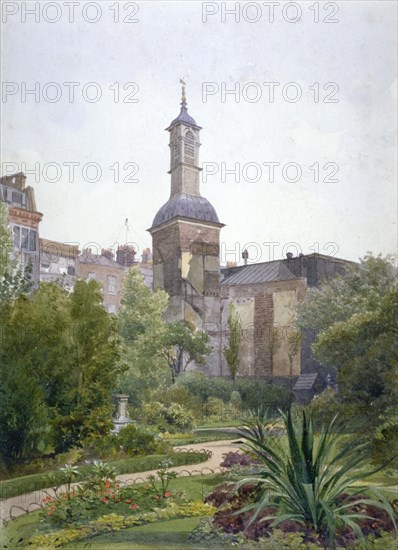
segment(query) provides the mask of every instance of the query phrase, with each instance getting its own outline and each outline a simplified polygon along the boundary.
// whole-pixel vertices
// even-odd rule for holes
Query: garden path
[[[183,449],[191,449],[195,451],[205,449],[212,452],[212,456],[206,461],[198,464],[177,466],[176,468],[170,468],[181,476],[209,474],[213,471],[219,471],[222,460],[222,454],[238,450],[239,446],[232,440],[221,440],[205,443],[200,443],[183,446]],[[52,489],[42,489],[37,491],[10,498],[0,502],[0,524],[10,519],[10,517],[16,517],[39,508],[42,498],[49,494],[53,494]],[[147,476],[151,474],[156,474],[156,470],[121,475],[117,477],[122,482],[144,481]]]

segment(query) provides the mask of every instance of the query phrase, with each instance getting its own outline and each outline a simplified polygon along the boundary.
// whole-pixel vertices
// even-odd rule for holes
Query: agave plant
[[[259,521],[273,520],[272,528],[289,520],[312,526],[318,533],[327,532],[329,539],[329,548],[335,548],[335,536],[336,526],[348,525],[359,538],[364,538],[358,522],[369,517],[359,512],[353,512],[354,507],[367,505],[382,508],[389,514],[396,529],[396,524],[393,509],[385,497],[378,491],[356,485],[359,481],[381,469],[364,472],[363,467],[366,461],[363,445],[356,442],[344,443],[338,452],[336,446],[339,437],[335,430],[336,417],[322,431],[319,438],[314,438],[313,419],[304,412],[294,425],[290,409],[287,414],[281,413],[286,433],[285,438],[270,438],[264,425],[270,424],[270,420],[263,414],[249,422],[247,426],[237,430],[237,434],[244,440],[244,450],[255,456],[261,463],[263,469],[257,474],[243,480],[237,484],[236,490],[248,483],[257,483],[261,490],[261,496],[259,500],[241,509],[239,513],[250,510],[254,512],[249,525],[267,508],[277,509],[276,513],[263,518]],[[372,497],[364,496],[364,492],[372,493]]]

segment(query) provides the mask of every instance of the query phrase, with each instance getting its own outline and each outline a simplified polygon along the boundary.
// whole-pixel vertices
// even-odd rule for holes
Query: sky
[[[370,251],[375,254],[397,253],[396,105],[397,70],[396,3],[391,1],[295,2],[207,2],[162,0],[157,2],[2,2],[2,85],[1,160],[2,175],[21,170],[27,174],[27,184],[34,187],[38,211],[43,212],[40,237],[101,249],[133,241],[139,253],[152,242],[148,230],[158,209],[167,201],[170,191],[168,132],[164,131],[179,112],[181,98],[180,77],[185,79],[189,113],[202,128],[200,157],[202,168],[201,194],[213,204],[224,227],[221,232],[221,261],[241,261],[241,252],[248,247],[250,262],[279,259],[288,251],[305,253],[318,252],[356,261]]]

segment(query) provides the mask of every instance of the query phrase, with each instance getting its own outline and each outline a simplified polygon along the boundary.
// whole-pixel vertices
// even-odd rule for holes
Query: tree
[[[117,384],[118,377],[123,371],[125,367],[120,360],[116,320],[105,311],[102,304],[102,295],[97,281],[77,281],[68,299],[72,330],[71,339],[70,373],[69,379],[72,383],[72,387],[68,389],[68,403],[62,411],[57,425],[63,435],[58,441],[59,451],[61,447],[68,448],[73,445],[80,445],[86,438],[97,438],[108,434],[112,426],[111,416],[113,407],[112,402],[112,396]]]
[[[227,325],[228,325],[228,345],[224,348],[224,353],[229,371],[233,382],[235,382],[239,367],[239,355],[242,336],[242,324],[241,319],[232,302],[229,305],[229,313]]]
[[[205,365],[207,356],[211,350],[208,345],[209,339],[208,335],[201,331],[196,331],[194,324],[184,321],[167,324],[167,329],[163,337],[162,354],[170,368],[173,384],[181,372],[185,372],[189,364],[194,362],[198,365]]]
[[[302,341],[302,332],[295,330],[288,332],[286,340],[287,340],[287,353],[289,361],[290,379],[290,384],[292,387],[293,371],[293,363],[294,359],[298,354],[300,350]]]
[[[2,335],[2,345],[0,351],[1,400],[0,415],[0,433],[2,456],[6,462],[31,458],[51,447],[57,451],[64,451],[73,445],[82,445],[87,438],[104,436],[111,427],[112,395],[116,386],[117,378],[123,367],[118,358],[118,344],[114,319],[105,312],[99,287],[95,281],[88,282],[78,281],[71,295],[55,283],[44,283],[30,296],[21,296],[17,300],[8,302],[1,307]]]
[[[119,377],[119,390],[129,394],[131,403],[138,405],[145,400],[150,389],[160,382],[166,382],[167,373],[161,352],[163,348],[162,339],[166,329],[166,323],[164,317],[168,302],[168,294],[162,290],[157,290],[153,292],[145,285],[143,277],[137,268],[130,268],[124,278],[121,305],[118,315],[118,329],[121,339],[121,351],[123,360],[128,366],[128,370]]]
[[[393,408],[398,398],[398,285],[397,272],[390,257],[368,256],[346,273],[325,284],[318,290],[310,292],[307,300],[298,307],[298,324],[305,329],[312,329],[317,331],[316,339],[312,347],[316,359],[326,365],[335,367],[338,373],[339,395],[340,401],[354,408],[351,412],[357,420],[358,429],[363,426],[368,432],[386,418],[387,411]]]
[[[270,368],[271,382],[272,382],[274,374],[274,357],[281,345],[281,339],[277,328],[272,326],[266,331],[264,343],[265,348],[268,358],[269,370]]]

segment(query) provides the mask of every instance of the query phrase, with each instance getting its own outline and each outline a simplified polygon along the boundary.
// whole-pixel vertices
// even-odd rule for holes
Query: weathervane
[[[180,79],[180,82],[182,86],[182,94],[181,99],[182,97],[182,103],[186,103],[185,87],[186,85],[185,81],[182,79]]]

